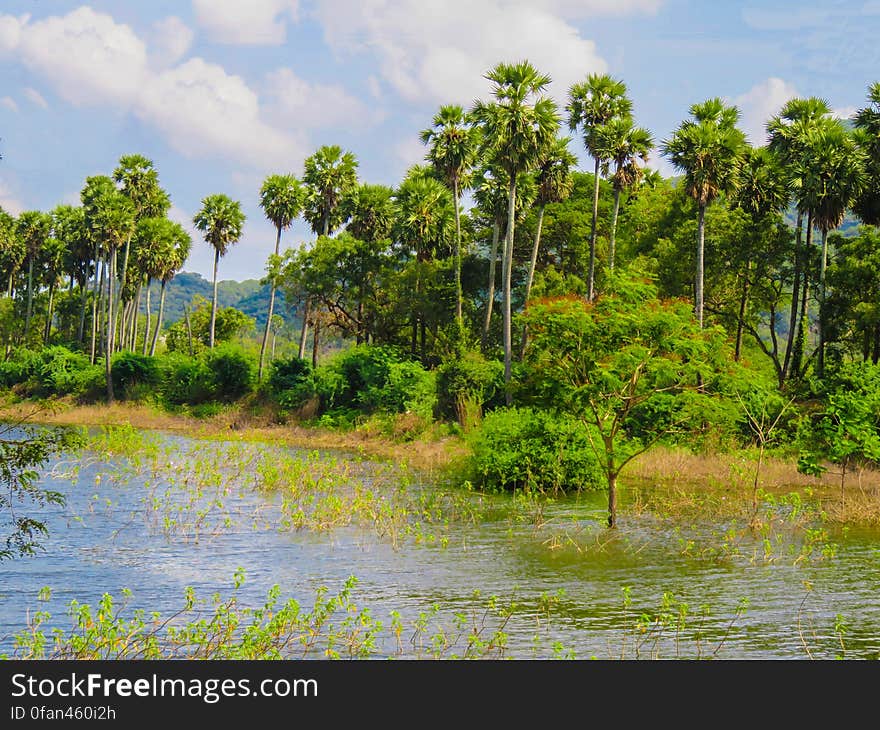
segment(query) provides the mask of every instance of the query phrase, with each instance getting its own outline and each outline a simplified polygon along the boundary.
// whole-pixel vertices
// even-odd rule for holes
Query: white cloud
[[[178,16],[168,16],[153,24],[149,56],[152,63],[156,66],[163,68],[173,65],[182,58],[189,49],[193,41],[194,33]]]
[[[842,120],[849,120],[858,112],[858,108],[854,106],[847,106],[843,107],[832,109],[832,116]]]
[[[227,74],[222,67],[194,58],[180,66],[157,75],[150,80],[139,97],[136,114],[162,131],[175,149],[189,157],[210,156],[220,150],[256,165],[272,164],[278,159],[303,158],[303,149],[291,137],[266,124],[261,118],[257,96],[240,77]]]
[[[409,168],[414,165],[427,165],[425,158],[426,152],[426,146],[416,137],[399,140],[393,147],[393,151],[394,157],[397,163],[395,173],[395,179],[398,180],[402,179]]]
[[[267,100],[271,113],[281,122],[307,128],[342,126],[360,126],[377,117],[376,113],[372,112],[359,100],[351,95],[338,85],[312,84],[298,77],[292,69],[281,68],[267,74],[265,87]]]
[[[779,112],[782,106],[789,100],[798,96],[798,91],[794,86],[780,78],[771,77],[755,86],[743,94],[734,98],[732,102],[740,109],[741,114],[740,127],[746,134],[750,143],[756,146],[763,146],[767,140],[766,125],[770,118]]]
[[[515,62],[527,57],[538,69],[551,75],[554,81],[552,89],[558,101],[564,98],[570,85],[592,72],[603,72],[608,70],[593,41],[582,37],[577,29],[555,12],[582,16],[612,11],[617,4],[607,1],[544,0],[535,4],[505,0],[449,0],[445,2],[425,2],[421,0],[401,0],[393,4],[380,0],[319,0],[315,11],[327,41],[337,54],[368,51],[377,54],[382,77],[407,100],[437,103],[459,103],[468,107],[475,97],[486,97],[491,86],[482,76],[499,61]],[[656,1],[634,0],[624,4],[623,11],[650,11],[659,7]]]
[[[17,113],[19,109],[18,105],[15,100],[8,96],[3,96],[5,97],[0,98],[0,106],[1,106],[13,112]]]
[[[127,25],[118,24],[108,15],[97,13],[85,5],[63,17],[55,16],[21,26],[17,52],[26,66],[46,76],[55,88],[58,94],[71,103],[80,105],[110,101],[123,104],[130,102],[141,85],[146,69],[146,46]]]
[[[275,45],[283,43],[286,37],[287,20],[297,21],[298,17],[298,0],[249,0],[245,3],[240,0],[193,0],[193,6],[199,24],[206,29],[213,40],[230,44]]]
[[[34,104],[44,109],[48,109],[48,103],[42,95],[36,90],[27,86],[23,91],[24,96]]]
[[[9,53],[15,50],[19,43],[21,35],[21,28],[28,20],[30,16],[26,15],[17,18],[12,16],[4,15],[0,15],[0,53],[4,54]]]

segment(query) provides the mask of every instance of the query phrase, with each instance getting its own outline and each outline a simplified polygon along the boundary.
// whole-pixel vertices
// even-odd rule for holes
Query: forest
[[[207,421],[222,413],[341,432],[369,428],[401,443],[454,436],[468,447],[462,480],[474,489],[556,494],[586,490],[607,493],[607,525],[618,525],[618,496],[629,464],[662,444],[710,455],[746,449],[757,463],[771,453],[794,462],[802,475],[838,474],[841,493],[880,462],[880,157],[880,81],[866,89],[866,104],[849,120],[838,119],[821,98],[792,98],[766,124],[767,144],[753,147],[738,126],[739,111],[718,97],[694,103],[668,140],[639,125],[624,80],[596,73],[570,88],[564,107],[545,94],[550,78],[526,61],[499,64],[486,73],[488,100],[440,107],[421,134],[426,158],[393,187],[359,179],[357,152],[322,145],[296,170],[269,174],[255,194],[276,235],[263,280],[223,302],[217,286],[226,253],[240,241],[245,220],[240,201],[207,190],[190,229],[168,218],[172,200],[151,160],[135,152],[121,157],[116,168],[83,180],[79,204],[0,215],[0,338],[3,346],[0,379],[7,401],[88,404],[138,403]],[[194,246],[211,247],[214,264],[210,289],[182,289],[187,259]],[[314,237],[306,245],[287,246],[284,234],[298,218],[306,221]],[[667,179],[647,166],[651,155],[663,155],[678,173]],[[169,317],[168,292],[185,291]],[[576,151],[583,151],[592,168],[579,171]],[[43,448],[22,465],[47,457]]]

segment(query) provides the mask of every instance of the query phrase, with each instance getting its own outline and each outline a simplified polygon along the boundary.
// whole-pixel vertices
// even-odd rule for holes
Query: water
[[[830,536],[836,554],[822,556],[819,547],[799,558],[801,545],[794,533],[767,547],[743,531],[737,538],[738,551],[717,552],[728,525],[707,521],[678,525],[656,518],[624,515],[616,532],[603,528],[603,496],[561,499],[543,509],[514,503],[509,497],[467,497],[481,503],[482,520],[417,525],[411,517],[409,534],[379,534],[370,524],[345,524],[320,530],[285,526],[279,495],[253,491],[257,463],[272,464],[279,447],[212,443],[162,435],[151,452],[160,468],[133,467],[126,458],[64,460],[47,466],[41,484],[65,493],[68,503],[41,510],[50,530],[43,553],[0,563],[0,652],[12,653],[14,633],[22,630],[35,609],[51,613],[50,625],[70,629],[67,607],[72,600],[94,605],[105,591],[120,601],[122,588],[131,589],[130,607],[171,614],[180,608],[188,585],[200,596],[232,593],[235,571],[244,569],[246,580],[238,591],[241,604],[261,605],[271,585],[278,584],[282,596],[310,606],[320,585],[338,592],[350,575],[357,578],[354,601],[388,626],[392,610],[401,614],[405,627],[401,639],[403,656],[425,655],[411,639],[420,613],[428,615],[423,641],[442,629],[454,636],[455,614],[465,614],[467,627],[481,626],[487,636],[501,624],[509,638],[505,656],[528,659],[570,654],[578,658],[717,657],[727,659],[880,658],[880,534],[865,530]],[[380,492],[396,490],[384,466],[366,462],[352,465],[348,479]],[[515,604],[507,622],[485,609],[491,595],[503,605]],[[386,631],[377,648],[377,657],[399,652],[398,642]],[[665,608],[672,620],[655,641],[664,593],[674,601]],[[682,631],[674,631],[674,618],[685,603],[688,615]],[[842,617],[846,625],[842,648],[836,630]],[[37,600],[43,586],[52,588],[49,601]],[[195,474],[201,474],[201,496],[195,496]],[[411,484],[408,495],[431,486]],[[307,454],[286,448],[285,453],[305,459]],[[461,643],[446,655],[463,651]],[[636,626],[643,615],[644,633]],[[553,610],[544,610],[549,595]]]

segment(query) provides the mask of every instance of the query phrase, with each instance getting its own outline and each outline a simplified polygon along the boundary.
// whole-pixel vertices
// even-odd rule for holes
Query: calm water
[[[368,527],[344,527],[319,531],[282,527],[278,499],[247,488],[253,467],[230,467],[228,484],[206,465],[208,486],[196,502],[191,499],[192,479],[167,472],[133,469],[122,457],[103,461],[92,457],[49,465],[42,483],[67,494],[67,505],[42,510],[51,532],[42,554],[0,563],[0,653],[12,651],[13,634],[26,626],[28,611],[47,610],[53,615],[49,625],[70,628],[65,609],[72,600],[94,604],[105,591],[119,597],[123,587],[132,590],[131,605],[170,614],[182,606],[184,589],[191,585],[200,596],[231,593],[234,571],[243,567],[247,578],[239,591],[243,602],[259,606],[272,584],[280,585],[282,599],[294,598],[309,607],[319,585],[337,592],[349,576],[356,576],[355,602],[385,622],[397,610],[408,624],[436,604],[429,627],[450,626],[456,611],[482,617],[488,596],[517,603],[505,630],[510,636],[508,655],[516,658],[551,657],[555,641],[578,658],[634,657],[633,621],[642,613],[655,616],[666,593],[689,605],[688,625],[677,641],[669,630],[656,645],[660,658],[708,656],[718,648],[718,658],[833,659],[841,649],[833,627],[838,616],[846,622],[845,657],[880,659],[880,534],[854,531],[831,537],[837,553],[823,558],[817,549],[805,559],[795,560],[800,544],[772,537],[770,549],[746,534],[737,537],[738,553],[723,559],[699,556],[700,547],[716,546],[729,525],[708,523],[677,526],[654,518],[624,515],[616,532],[603,529],[603,497],[557,501],[545,509],[540,520],[527,508],[510,517],[509,498],[495,498],[496,510],[478,523],[431,527],[436,540],[402,537],[394,543]],[[223,453],[225,445],[163,436],[163,462]],[[223,489],[222,507],[207,508],[198,533],[193,527],[198,509],[210,504],[212,489]],[[375,464],[359,464],[351,479],[370,484]],[[542,593],[560,597],[548,620],[540,609]],[[269,448],[234,445],[237,456]],[[48,603],[36,600],[43,585],[53,589]],[[651,656],[651,641],[640,646],[641,657]],[[629,587],[631,606],[623,610],[624,588]],[[687,553],[681,546],[690,539],[696,547]],[[709,615],[699,620],[700,607],[707,606]],[[376,489],[394,487],[375,481]],[[172,516],[180,526],[167,527]],[[385,649],[393,651],[390,635]]]

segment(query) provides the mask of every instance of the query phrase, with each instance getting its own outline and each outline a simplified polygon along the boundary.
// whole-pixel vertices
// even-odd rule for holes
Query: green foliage
[[[111,366],[111,376],[115,393],[126,399],[137,399],[140,394],[151,389],[159,383],[161,372],[156,358],[130,352],[117,353],[112,359]]]
[[[237,347],[229,345],[224,345],[209,352],[206,357],[206,365],[212,376],[212,387],[213,395],[216,399],[228,402],[235,400],[251,392],[256,381],[256,364],[253,358]]]
[[[217,309],[215,325],[215,343],[229,342],[235,338],[253,330],[255,325],[255,320],[234,307],[225,307]],[[210,345],[210,321],[211,307],[210,302],[198,296],[193,303],[194,307],[189,314],[193,345],[193,355],[203,351]],[[166,341],[168,351],[189,353],[190,344],[185,321],[178,321],[169,328]]]
[[[7,361],[0,363],[0,385],[7,387],[19,386],[22,395],[41,397],[55,395],[80,394],[84,388],[90,368],[89,357],[59,345],[45,348],[39,351],[20,348],[15,349]]]
[[[485,410],[501,406],[504,399],[504,376],[503,363],[496,360],[487,360],[480,352],[468,351],[442,362],[436,371],[437,397],[437,412],[440,418],[456,419],[463,428],[467,428],[471,420],[480,418]]]
[[[48,533],[45,523],[26,513],[29,509],[50,504],[64,505],[64,496],[56,491],[45,488],[39,482],[39,470],[52,456],[80,447],[84,441],[80,432],[73,429],[60,429],[40,430],[29,427],[18,429],[6,426],[0,429],[0,520],[4,545],[0,546],[0,561],[26,555],[31,555],[43,547],[40,542]]]
[[[473,485],[486,490],[514,490],[519,489],[542,492],[559,492],[597,489],[603,482],[603,475],[587,431],[578,419],[568,414],[554,415],[550,412],[529,408],[502,408],[490,412],[469,439],[473,452],[467,467],[467,473]]]
[[[163,400],[170,405],[200,404],[210,400],[213,396],[212,374],[204,361],[176,352],[170,352],[159,358],[159,366],[161,373],[161,381],[160,390]]]

